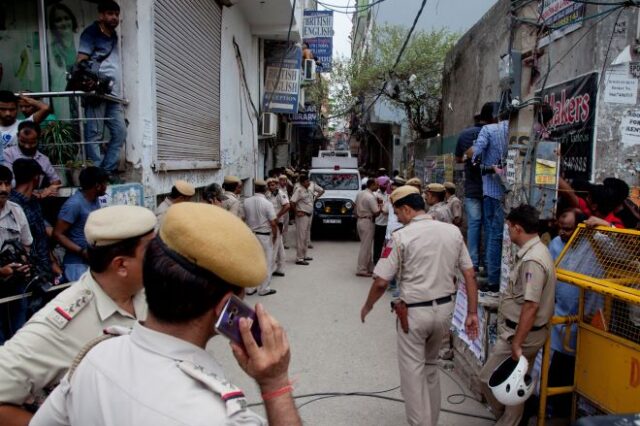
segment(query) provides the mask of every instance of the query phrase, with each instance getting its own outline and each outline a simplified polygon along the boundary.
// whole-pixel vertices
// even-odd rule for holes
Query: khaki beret
[[[422,187],[422,182],[419,178],[415,177],[406,181],[406,185],[413,185]]]
[[[254,181],[254,185],[257,186],[267,186],[267,181],[266,181],[262,179],[257,179]]]
[[[271,183],[278,183],[278,180],[275,178],[268,178],[266,181],[266,183],[267,185]]]
[[[183,180],[178,180],[174,182],[174,186],[182,195],[190,197],[194,195],[195,195],[195,190],[194,186],[187,182]]]
[[[193,264],[214,274],[230,284],[241,287],[256,287],[267,277],[267,264],[262,246],[255,236],[242,220],[220,207],[202,203],[183,202],[171,206],[167,211],[159,232],[160,239],[172,250]]]
[[[288,179],[288,177],[286,175],[282,174],[277,178],[280,179]]]
[[[400,177],[397,177],[392,180],[392,181],[394,185],[398,186],[402,186],[406,184],[406,180]]]
[[[242,183],[241,182],[240,178],[237,177],[232,175],[231,175],[227,176],[225,176],[224,179],[223,183],[226,184]]]
[[[140,237],[149,233],[156,227],[157,221],[155,214],[150,210],[146,208],[138,206],[122,205],[116,205],[103,208],[94,211],[88,216],[84,229],[85,237],[90,246],[95,247],[99,247],[111,245],[131,238]]]
[[[405,185],[398,188],[391,193],[390,197],[392,204],[395,204],[397,201],[402,199],[411,194],[420,194],[419,190],[413,186],[409,185]]]
[[[445,182],[444,185],[445,189],[456,189],[456,185],[452,182]]]
[[[427,184],[426,191],[431,192],[439,193],[441,192],[445,192],[445,186],[441,184],[437,183],[432,183],[428,185]]]

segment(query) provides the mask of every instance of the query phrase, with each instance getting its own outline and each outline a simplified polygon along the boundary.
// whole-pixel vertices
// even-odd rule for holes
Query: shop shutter
[[[220,144],[220,69],[221,47],[221,7],[213,0],[156,0],[154,14],[157,133],[156,167],[162,169],[219,168]]]

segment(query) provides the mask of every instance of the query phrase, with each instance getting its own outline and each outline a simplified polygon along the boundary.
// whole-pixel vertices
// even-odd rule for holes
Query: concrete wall
[[[448,57],[443,79],[444,90],[443,103],[444,109],[443,152],[452,152],[458,133],[472,123],[472,117],[485,101],[497,100],[500,92],[498,85],[498,58],[508,49],[508,20],[509,0],[500,0],[475,26],[464,35]],[[536,80],[531,94],[543,86],[550,87],[588,73],[614,69],[611,64],[627,45],[631,47],[633,61],[640,60],[635,53],[638,19],[637,10],[632,7],[622,10],[616,26],[617,11],[604,19],[598,18],[585,21],[581,28],[558,39],[541,49],[537,64],[542,77]],[[620,177],[632,186],[640,186],[640,145],[622,146],[620,126],[624,115],[639,108],[638,103],[631,105],[614,104],[605,102],[604,95],[607,79],[601,75],[598,87],[593,175],[592,179],[597,182],[609,176]],[[587,5],[586,16],[591,16],[605,11],[610,7]],[[553,66],[548,78],[544,83],[549,65]],[[626,63],[617,68],[627,69],[630,65]],[[523,87],[527,87],[529,81],[523,81]]]
[[[443,75],[443,153],[453,152],[458,133],[465,128],[473,124],[473,117],[480,109],[483,103],[500,99],[500,91],[498,84],[498,63],[501,54],[507,53],[508,47],[508,24],[509,0],[500,0],[467,32],[461,38],[452,51],[448,54]]]
[[[188,170],[157,173],[152,168],[156,141],[155,92],[153,40],[153,0],[138,0],[134,2],[123,2],[121,34],[123,38],[123,67],[125,95],[130,102],[126,114],[129,124],[126,151],[126,159],[128,163],[128,180],[139,181],[144,185],[147,206],[154,207],[156,195],[169,192],[173,182],[177,179],[186,179],[198,187],[205,186],[213,182],[221,182],[224,174],[233,174],[243,178],[251,178],[261,173],[263,160],[259,158],[258,146],[257,121],[244,99],[241,79],[232,42],[234,37],[240,48],[245,67],[247,80],[254,103],[259,107],[259,70],[261,66],[258,38],[251,35],[251,29],[239,7],[223,8],[222,19],[220,99],[221,113],[220,155],[222,168],[207,170]]]

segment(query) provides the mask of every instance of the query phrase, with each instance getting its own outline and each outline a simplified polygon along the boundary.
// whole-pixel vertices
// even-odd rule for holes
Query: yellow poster
[[[540,185],[555,185],[557,177],[557,164],[555,161],[540,159],[536,159],[536,169],[535,184]]]

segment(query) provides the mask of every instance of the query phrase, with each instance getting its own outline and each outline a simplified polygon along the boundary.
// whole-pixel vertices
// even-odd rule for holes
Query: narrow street
[[[372,280],[355,276],[355,266],[359,243],[351,240],[314,240],[314,249],[309,250],[309,255],[314,258],[310,266],[298,266],[294,264],[295,246],[287,250],[287,268],[285,278],[274,278],[272,285],[279,293],[268,297],[251,296],[246,299],[251,304],[261,302],[287,329],[292,351],[290,374],[295,386],[295,395],[335,392],[375,392],[384,397],[401,398],[396,357],[395,317],[389,310],[390,292],[378,302],[364,324],[360,323],[359,314]],[[296,399],[304,424],[317,426],[346,425],[368,425],[393,426],[406,424],[403,403],[371,397],[349,396],[329,398],[303,405],[319,396]],[[224,338],[216,337],[209,346],[224,367],[230,381],[244,389],[250,403],[259,401],[258,390],[250,379],[239,369]],[[483,405],[471,399],[451,398],[452,402],[463,402],[455,405],[446,401],[448,395],[459,394],[464,391],[443,370],[441,377],[443,408],[486,417],[491,414]],[[491,425],[492,421],[459,415],[442,411],[439,425]],[[289,241],[295,241],[291,232]]]

